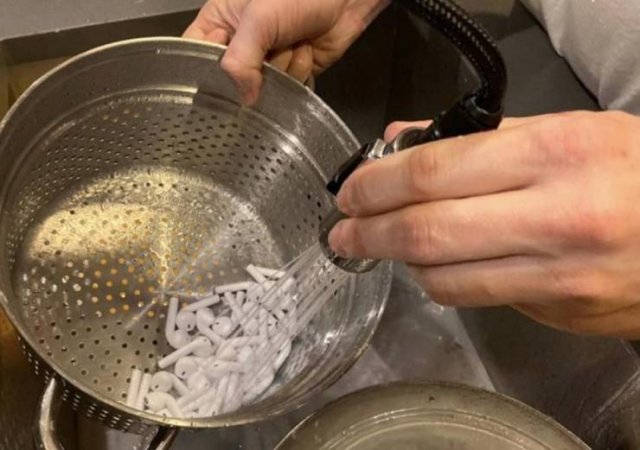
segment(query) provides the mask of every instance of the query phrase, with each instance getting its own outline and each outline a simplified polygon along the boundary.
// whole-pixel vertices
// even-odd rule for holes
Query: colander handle
[[[35,447],[38,450],[64,450],[57,437],[56,432],[56,423],[55,418],[58,414],[61,404],[60,385],[54,377],[51,377],[43,394],[35,416],[36,420],[34,433]]]
[[[51,377],[43,394],[36,414],[34,435],[35,447],[38,450],[64,450],[57,436],[56,418],[58,414],[62,402],[61,387],[60,383],[55,377]],[[169,450],[179,431],[174,428],[159,427],[142,450]]]

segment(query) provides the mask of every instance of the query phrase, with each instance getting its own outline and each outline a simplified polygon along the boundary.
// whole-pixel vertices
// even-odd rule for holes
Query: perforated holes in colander
[[[243,123],[231,114],[196,106],[177,96],[169,103],[166,97],[147,96],[122,98],[89,108],[82,117],[74,117],[74,125],[60,124],[60,133],[40,144],[38,162],[29,170],[11,236],[11,252],[20,254],[15,273],[25,319],[33,331],[44,338],[43,350],[60,364],[68,374],[107,398],[123,400],[127,387],[127,375],[133,366],[152,371],[157,356],[168,351],[161,332],[166,301],[161,292],[171,288],[188,295],[203,295],[213,284],[244,278],[242,269],[249,261],[277,265],[303,250],[314,238],[324,205],[317,188],[296,165],[279,136],[258,123]]]

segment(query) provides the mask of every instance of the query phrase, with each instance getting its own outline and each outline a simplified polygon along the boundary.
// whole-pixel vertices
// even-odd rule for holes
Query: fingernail
[[[344,221],[339,221],[333,228],[330,232],[328,236],[328,242],[331,249],[339,256],[344,258],[348,257],[347,252],[343,245],[344,239],[344,230],[346,225]]]
[[[254,106],[257,101],[257,96],[254,91],[248,84],[244,83],[237,83],[237,88],[239,92],[241,99],[242,104],[249,107]]]
[[[234,77],[232,80],[234,84],[240,98],[241,103],[245,106],[249,107],[254,106],[257,102],[259,94],[259,88],[256,88],[250,80]]]
[[[338,193],[336,197],[336,202],[339,210],[343,213],[347,215],[353,215],[353,209],[352,204],[353,198],[351,190],[348,183],[345,183],[342,187]]]
[[[244,95],[243,96],[243,101],[246,107],[247,106],[255,106],[258,102],[259,96],[259,92],[254,89],[249,89],[251,90],[246,91]]]

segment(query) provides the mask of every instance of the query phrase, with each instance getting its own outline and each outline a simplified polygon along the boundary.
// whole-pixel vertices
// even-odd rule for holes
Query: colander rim
[[[115,400],[97,394],[91,387],[79,382],[68,375],[55,359],[43,353],[31,335],[17,319],[17,315],[13,313],[5,293],[0,290],[0,303],[8,318],[21,337],[34,353],[50,367],[60,379],[93,400],[117,411],[147,423],[162,426],[185,428],[210,428],[242,425],[253,423],[297,409],[337,380],[354,364],[367,348],[370,340],[374,334],[386,305],[390,289],[392,276],[391,264],[385,264],[385,269],[381,271],[379,303],[376,307],[377,315],[369,325],[366,335],[362,336],[361,345],[352,349],[350,357],[334,373],[312,388],[301,398],[291,404],[266,412],[260,409],[256,412],[245,412],[231,413],[210,418],[190,419],[165,418],[135,409]],[[223,55],[226,47],[221,45],[197,40],[174,37],[145,37],[122,40],[93,48],[68,59],[40,77],[26,89],[11,107],[0,122],[0,135],[16,112],[27,99],[55,75],[73,66],[94,55],[123,48],[151,44],[164,44],[185,45],[185,51],[190,45],[194,48],[217,50],[208,53],[208,57],[218,62]],[[310,96],[310,100],[321,107],[322,113],[329,115],[334,122],[340,125],[346,139],[345,144],[352,145],[354,151],[359,145],[359,141],[334,110],[306,85],[268,63],[263,63],[265,75],[278,79],[304,90],[304,94]],[[4,201],[3,195],[0,199],[0,209]],[[349,153],[345,145],[344,152],[347,157]],[[141,51],[151,51],[142,47]]]

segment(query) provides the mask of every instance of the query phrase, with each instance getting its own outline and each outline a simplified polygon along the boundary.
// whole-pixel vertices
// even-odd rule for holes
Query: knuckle
[[[354,225],[352,228],[352,253],[359,257],[363,257],[368,254],[369,251],[366,239],[366,233],[363,233],[361,227]]]
[[[454,307],[456,306],[460,306],[460,299],[452,294],[449,290],[444,289],[430,288],[425,288],[425,291],[428,295],[431,300],[440,305],[445,306],[450,306]]]
[[[564,233],[568,239],[573,240],[578,244],[584,246],[600,248],[611,248],[623,245],[626,240],[627,232],[626,220],[614,209],[610,207],[600,206],[602,202],[594,202],[594,204],[587,205],[582,208],[576,208],[575,212],[569,213],[567,219],[563,220]]]
[[[344,248],[348,248],[348,254],[358,257],[367,254],[368,247],[365,239],[366,233],[363,233],[363,229],[360,225],[360,220],[347,220],[344,227],[344,231],[342,243]]]
[[[588,154],[581,144],[583,142],[584,134],[588,132],[589,127],[585,125],[585,119],[577,114],[561,114],[546,119],[542,121],[533,128],[534,140],[536,144],[536,148],[545,162],[552,164],[564,163],[572,165],[581,163],[585,160]]]
[[[424,263],[437,261],[438,256],[433,237],[433,231],[430,222],[424,215],[414,211],[411,211],[404,214],[400,220],[399,227],[399,236],[401,237],[403,246],[407,253],[407,256],[413,260],[419,261]]]
[[[606,112],[590,112],[580,111],[553,115],[541,121],[531,129],[536,149],[545,162],[552,164],[579,165],[585,162],[609,153],[619,152],[624,153],[624,145],[612,145],[612,143],[623,143],[628,135],[625,131],[633,127],[626,126],[632,118],[626,113],[614,111]]]
[[[349,213],[356,216],[358,215],[360,211],[364,206],[369,204],[368,183],[365,168],[363,168],[353,173],[346,181],[344,187],[348,192],[349,205],[347,205]]]
[[[428,199],[428,191],[429,181],[434,179],[440,175],[440,167],[435,152],[431,151],[425,147],[420,147],[413,150],[408,162],[408,179],[410,187],[413,190],[421,197]]]
[[[447,306],[459,306],[459,296],[455,295],[451,288],[436,274],[434,275],[432,271],[427,268],[413,268],[412,273],[414,278],[422,288],[427,295],[429,299],[440,305]]]
[[[555,292],[565,304],[565,306],[575,308],[581,310],[598,304],[606,297],[608,289],[606,280],[601,276],[586,270],[562,270],[556,269],[550,271],[549,275]]]
[[[233,77],[243,73],[245,66],[231,55],[227,54],[221,59],[220,65],[224,72],[225,72]]]
[[[304,68],[310,68],[313,63],[313,56],[310,49],[304,48],[297,50],[293,52],[291,64],[292,66],[296,66]]]

